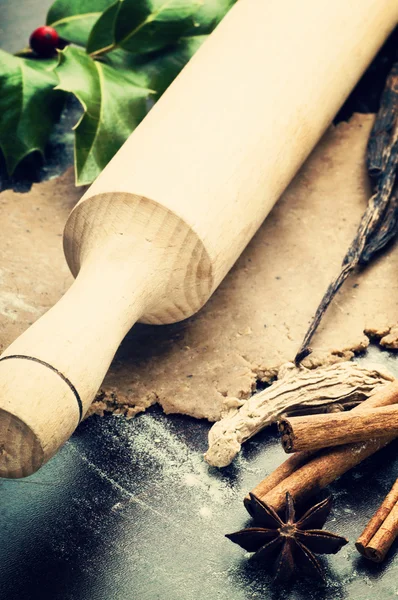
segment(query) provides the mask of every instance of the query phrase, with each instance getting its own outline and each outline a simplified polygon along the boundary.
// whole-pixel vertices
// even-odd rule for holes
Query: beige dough
[[[167,413],[178,412],[215,421],[242,404],[252,393],[259,378],[267,382],[274,377],[282,364],[293,359],[312,315],[328,283],[338,269],[347,247],[351,241],[370,194],[364,159],[367,140],[374,117],[370,115],[356,115],[351,121],[330,129],[278,203],[238,262],[201,312],[187,321],[169,326],[136,326],[125,340],[92,408],[92,412],[115,411],[131,416],[158,402]],[[0,242],[0,343],[2,350],[61,296],[72,281],[64,261],[62,251],[62,229],[68,213],[83,191],[73,187],[73,176],[70,171],[58,179],[35,185],[29,194],[17,194],[7,190],[0,195],[0,215],[2,226]],[[394,247],[364,271],[350,278],[335,299],[313,341],[314,353],[304,364],[314,366],[350,359],[355,352],[365,348],[369,342],[364,330],[381,339],[381,345],[398,349],[398,301],[394,292],[398,271],[398,249]]]

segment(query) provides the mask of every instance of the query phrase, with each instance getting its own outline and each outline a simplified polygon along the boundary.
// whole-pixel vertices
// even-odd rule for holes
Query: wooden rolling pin
[[[98,390],[121,340],[136,321],[155,324],[173,323],[198,312],[221,281],[323,133],[377,51],[398,21],[398,1],[388,0],[239,0],[206,42],[72,211],[64,232],[65,255],[76,281],[60,301],[9,347],[0,359],[0,476],[21,477],[36,471],[72,434]]]

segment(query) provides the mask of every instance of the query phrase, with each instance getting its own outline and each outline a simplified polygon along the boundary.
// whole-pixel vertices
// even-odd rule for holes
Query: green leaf
[[[236,0],[177,0],[145,0],[118,0],[105,11],[96,23],[92,30],[88,41],[87,52],[96,55],[108,52],[114,48],[120,47],[130,52],[143,54],[152,52],[173,44],[177,43],[181,36],[188,37],[209,34],[223,18]]]
[[[148,98],[152,91],[141,85],[142,79],[133,73],[122,68],[117,69],[107,64],[94,60],[82,50],[70,46],[60,53],[60,61],[56,71],[60,82],[58,88],[74,94],[83,106],[84,114],[75,127],[75,164],[77,185],[89,184],[94,180],[146,114]]]
[[[43,155],[45,146],[47,142],[53,126],[58,120],[64,103],[64,94],[53,90],[58,81],[53,71],[57,60],[31,60],[17,57],[0,50],[0,147],[4,155],[8,172],[11,176],[20,161],[31,152],[38,151]]]
[[[85,46],[89,37],[90,32],[96,22],[101,15],[116,0],[55,0],[47,15],[46,24],[54,27],[60,36],[70,42],[80,45]]]
[[[148,85],[151,89],[155,90],[158,96],[162,94],[177,76],[207,38],[207,34],[201,36],[197,36],[182,38],[176,45],[160,55],[149,60],[136,70],[137,74],[146,74]]]
[[[155,91],[157,98],[164,92],[192,57],[208,36],[202,35],[181,38],[175,45],[168,48],[167,50],[143,56],[137,56],[120,49],[113,51],[104,57],[107,63],[117,68],[121,67],[132,71],[142,79],[142,84]]]
[[[89,52],[97,54],[109,51],[111,43],[115,47],[119,47],[132,53],[139,54],[148,53],[162,49],[174,43],[190,29],[194,27],[194,16],[202,5],[204,0],[120,0],[108,12],[103,14],[96,28],[89,40]]]
[[[117,45],[130,52],[137,53],[149,52],[162,49],[168,45],[177,41],[194,23],[193,17],[202,4],[202,0],[147,0],[143,1],[131,0],[123,0],[120,7],[115,24],[115,41]]]
[[[89,54],[93,54],[103,52],[110,49],[115,46],[115,39],[114,32],[116,20],[121,4],[122,3],[118,0],[105,11],[98,20],[91,31],[87,44],[87,48],[86,49]]]
[[[194,24],[193,28],[187,32],[187,36],[210,34],[227,13],[236,1],[237,0],[204,0],[202,6],[195,15]]]

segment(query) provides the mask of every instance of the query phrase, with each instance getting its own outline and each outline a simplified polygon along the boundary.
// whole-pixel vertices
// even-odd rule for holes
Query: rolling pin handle
[[[0,477],[16,478],[30,475],[49,459],[70,436],[88,409],[104,378],[115,353],[123,338],[161,288],[157,283],[156,275],[160,257],[155,250],[120,236],[113,236],[100,249],[96,249],[86,259],[76,280],[60,301],[15,341],[0,358]],[[123,258],[129,251],[129,262],[134,261],[134,251],[137,256],[135,267],[126,274]]]

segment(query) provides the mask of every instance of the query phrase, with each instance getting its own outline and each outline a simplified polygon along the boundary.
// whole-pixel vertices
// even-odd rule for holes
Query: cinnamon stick
[[[257,485],[253,492],[258,498],[264,498],[270,491],[296,471],[315,453],[311,452],[301,452],[295,454],[285,461],[266,478]],[[244,503],[249,513],[253,516],[251,510],[250,497],[248,496],[244,499]]]
[[[364,443],[349,444],[331,449],[326,449],[313,453],[299,453],[295,455],[298,467],[294,469],[287,468],[282,465],[276,470],[282,475],[284,467],[288,476],[272,486],[276,472],[272,473],[268,477],[252,490],[253,494],[269,503],[278,511],[285,507],[286,494],[288,490],[297,502],[306,499],[326,486],[393,440],[396,436],[391,434],[388,438],[372,440]],[[356,412],[382,406],[387,406],[398,402],[398,381],[394,381],[352,410]],[[250,497],[246,496],[244,503],[250,514]],[[285,462],[291,464],[293,456]]]
[[[356,547],[359,553],[365,557],[375,562],[381,562],[385,557],[389,549],[398,535],[398,478],[391,490],[356,542]]]
[[[364,410],[357,413],[350,411],[337,414],[326,414],[310,415],[287,418],[280,421],[278,425],[284,450],[288,453],[306,450],[314,450],[372,439],[385,437],[389,435],[398,436],[398,405],[394,405]]]
[[[279,368],[277,381],[262,391],[252,396],[236,412],[228,415],[213,425],[208,434],[209,447],[203,458],[212,466],[224,467],[230,464],[239,452],[243,443],[263,428],[285,416],[297,416],[303,414],[340,411],[360,403],[375,393],[376,389],[395,379],[377,365],[363,366],[351,361],[346,361],[311,370],[302,366],[297,368],[291,363],[286,363]]]

